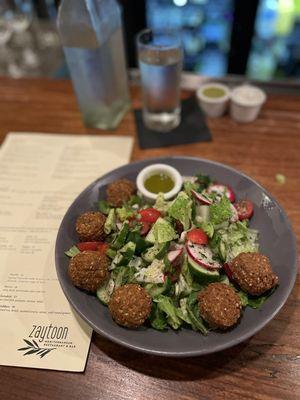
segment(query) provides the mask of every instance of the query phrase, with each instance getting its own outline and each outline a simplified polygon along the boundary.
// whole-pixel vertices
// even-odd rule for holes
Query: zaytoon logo
[[[45,341],[45,340],[49,341],[54,340],[63,340],[67,339],[68,335],[68,327],[59,326],[54,326],[51,324],[46,326],[40,325],[32,325],[32,328],[28,337],[32,340],[23,339],[27,346],[17,349],[18,351],[22,351],[26,352],[22,355],[34,355],[32,354],[39,355],[41,359],[52,351],[56,349],[55,347],[44,347],[39,345]]]

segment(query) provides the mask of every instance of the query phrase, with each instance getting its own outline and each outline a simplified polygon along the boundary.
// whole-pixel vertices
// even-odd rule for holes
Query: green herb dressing
[[[145,187],[149,192],[157,194],[161,192],[163,193],[167,193],[168,192],[174,188],[174,182],[170,176],[164,173],[157,173],[147,177],[145,181],[144,180],[144,185]]]
[[[223,97],[225,93],[225,92],[222,88],[214,87],[210,87],[203,90],[203,94],[207,97],[212,98],[216,98]]]

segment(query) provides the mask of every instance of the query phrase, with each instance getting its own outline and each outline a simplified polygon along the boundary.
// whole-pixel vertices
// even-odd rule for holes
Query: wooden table
[[[81,400],[97,399],[101,400],[128,399],[136,400],[199,399],[228,399],[233,400],[252,399],[300,399],[300,306],[299,295],[300,279],[283,309],[271,323],[248,341],[233,348],[213,355],[187,359],[172,359],[150,356],[130,351],[94,334],[85,373],[80,374],[30,369],[0,367],[0,400],[32,399],[53,400],[64,399]],[[213,136],[212,142],[141,151],[135,142],[132,160],[165,155],[188,155],[204,157],[225,163],[239,169],[254,178],[275,196],[285,209],[292,222],[299,244],[300,236],[300,98],[287,95],[271,95],[259,119],[252,124],[239,125],[227,117],[207,121]],[[84,129],[70,83],[44,80],[23,80],[15,81],[2,78],[0,82],[0,141],[8,131],[28,131],[61,133],[94,134],[101,135],[100,131]],[[116,133],[123,135],[135,135],[134,115],[128,113]],[[284,186],[277,183],[274,176],[282,172],[287,178]],[[132,90],[134,107],[139,105],[139,92],[137,88]]]

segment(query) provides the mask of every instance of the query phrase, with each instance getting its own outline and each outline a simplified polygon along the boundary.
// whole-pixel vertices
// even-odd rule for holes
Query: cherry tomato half
[[[239,220],[243,220],[251,218],[253,214],[254,208],[253,203],[249,200],[241,200],[237,202],[234,205],[238,213]]]
[[[108,244],[103,242],[81,242],[77,244],[78,249],[81,251],[99,251],[105,253],[108,248]]]
[[[196,228],[189,231],[186,236],[186,240],[190,241],[193,243],[201,245],[205,245],[208,244],[208,237],[205,232],[201,229],[200,228]]]
[[[140,217],[141,215],[140,221],[152,224],[153,223],[157,222],[156,221],[161,215],[160,211],[157,210],[153,208],[146,208],[148,209],[141,210],[139,211]]]

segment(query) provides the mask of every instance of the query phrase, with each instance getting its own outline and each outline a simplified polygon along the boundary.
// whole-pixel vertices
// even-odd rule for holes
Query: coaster
[[[182,101],[181,121],[180,125],[171,131],[167,132],[159,132],[146,128],[142,119],[142,110],[139,109],[134,111],[136,123],[138,140],[140,148],[144,149],[171,146],[212,140],[211,134],[205,122],[205,118],[201,110],[198,105],[196,98],[194,96]]]

